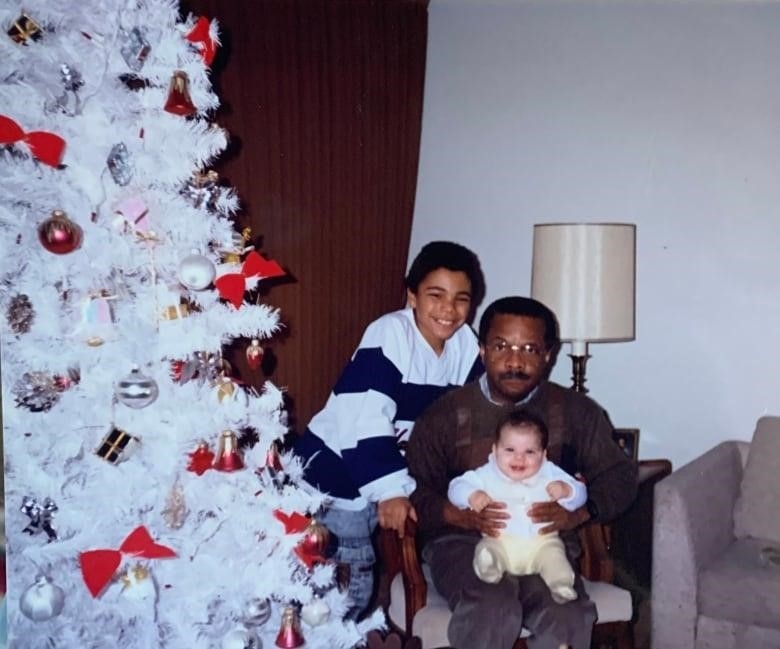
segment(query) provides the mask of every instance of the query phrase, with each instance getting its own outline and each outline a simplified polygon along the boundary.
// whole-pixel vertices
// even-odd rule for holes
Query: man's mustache
[[[523,372],[518,370],[514,371],[508,371],[500,374],[499,377],[502,380],[529,380],[530,376]]]

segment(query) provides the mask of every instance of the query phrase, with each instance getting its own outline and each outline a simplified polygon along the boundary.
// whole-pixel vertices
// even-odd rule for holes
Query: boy
[[[482,371],[477,339],[470,327],[464,326],[484,294],[484,282],[478,259],[472,251],[456,243],[441,241],[426,244],[412,263],[406,279],[407,308],[382,316],[368,326],[358,347],[337,382],[327,402],[295,444],[295,452],[304,459],[306,481],[332,497],[332,505],[318,518],[337,539],[336,560],[349,566],[349,592],[354,604],[348,616],[357,617],[366,607],[373,591],[373,567],[375,557],[370,537],[377,522],[384,528],[395,529],[402,537],[407,516],[417,519],[408,497],[416,486],[409,474],[400,447],[407,439],[417,416],[438,397],[478,376]]]
[[[478,512],[492,503],[503,502],[511,516],[499,536],[483,538],[475,547],[473,565],[478,577],[489,583],[498,583],[506,572],[517,575],[539,574],[549,588],[553,599],[559,603],[576,599],[577,595],[573,587],[575,576],[566,556],[564,546],[557,533],[539,535],[538,531],[545,523],[532,523],[526,512],[532,503],[553,500],[571,512],[585,504],[587,497],[585,486],[546,458],[548,431],[543,421],[529,412],[519,409],[509,413],[497,426],[496,439],[487,463],[452,480],[448,492],[448,499],[460,509],[470,508]]]

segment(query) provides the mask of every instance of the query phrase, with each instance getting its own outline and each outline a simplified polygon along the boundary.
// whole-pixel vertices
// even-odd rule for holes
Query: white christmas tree
[[[378,613],[358,625],[341,620],[349,605],[336,583],[334,566],[322,559],[325,531],[309,517],[323,504],[322,495],[300,487],[301,466],[290,454],[274,452],[286,431],[282,392],[267,381],[259,391],[246,388],[224,363],[221,349],[232,340],[247,346],[248,359],[257,366],[264,341],[280,327],[277,310],[257,300],[256,284],[282,271],[278,264],[248,247],[251,237],[236,230],[237,198],[208,167],[227,144],[227,134],[212,122],[218,102],[209,82],[210,64],[218,44],[217,23],[204,17],[183,16],[173,0],[5,0],[0,7],[4,35],[0,39],[0,212],[3,414],[5,448],[9,642],[11,648],[220,648],[274,646],[353,647],[383,620]]]

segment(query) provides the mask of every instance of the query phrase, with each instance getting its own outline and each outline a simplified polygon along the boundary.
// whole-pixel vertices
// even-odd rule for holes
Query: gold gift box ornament
[[[7,33],[13,41],[26,46],[28,39],[37,40],[41,38],[42,32],[40,27],[31,17],[23,12],[7,31]]]
[[[110,463],[115,465],[125,460],[134,452],[141,441],[138,437],[132,435],[114,426],[105,436],[96,450],[94,454]]]

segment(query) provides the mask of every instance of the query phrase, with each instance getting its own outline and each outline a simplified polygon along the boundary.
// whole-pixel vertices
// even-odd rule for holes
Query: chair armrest
[[[602,581],[612,583],[614,579],[614,563],[608,552],[607,527],[599,523],[589,523],[579,529],[579,538],[582,549],[582,554],[579,560],[579,564],[581,575],[592,581]]]
[[[416,613],[426,604],[427,596],[427,585],[422,570],[417,550],[416,539],[417,526],[415,522],[407,518],[404,538],[399,538],[394,530],[379,529],[378,547],[382,563],[385,569],[389,587],[397,573],[401,572],[403,582],[405,598],[405,612],[406,632],[411,634],[413,620]]]
[[[666,551],[658,552],[658,559],[667,565],[671,554],[685,557],[685,565],[697,570],[720,554],[733,540],[733,509],[740,490],[743,471],[743,466],[738,444],[730,440],[719,444],[691,462],[678,469],[657,484],[655,488],[654,527],[654,544],[656,548],[665,546]]]
[[[652,605],[654,647],[692,646],[697,616],[697,579],[699,570],[721,552],[733,539],[733,507],[739,492],[743,466],[738,442],[729,441],[721,443],[660,481],[655,487],[653,536]]]

